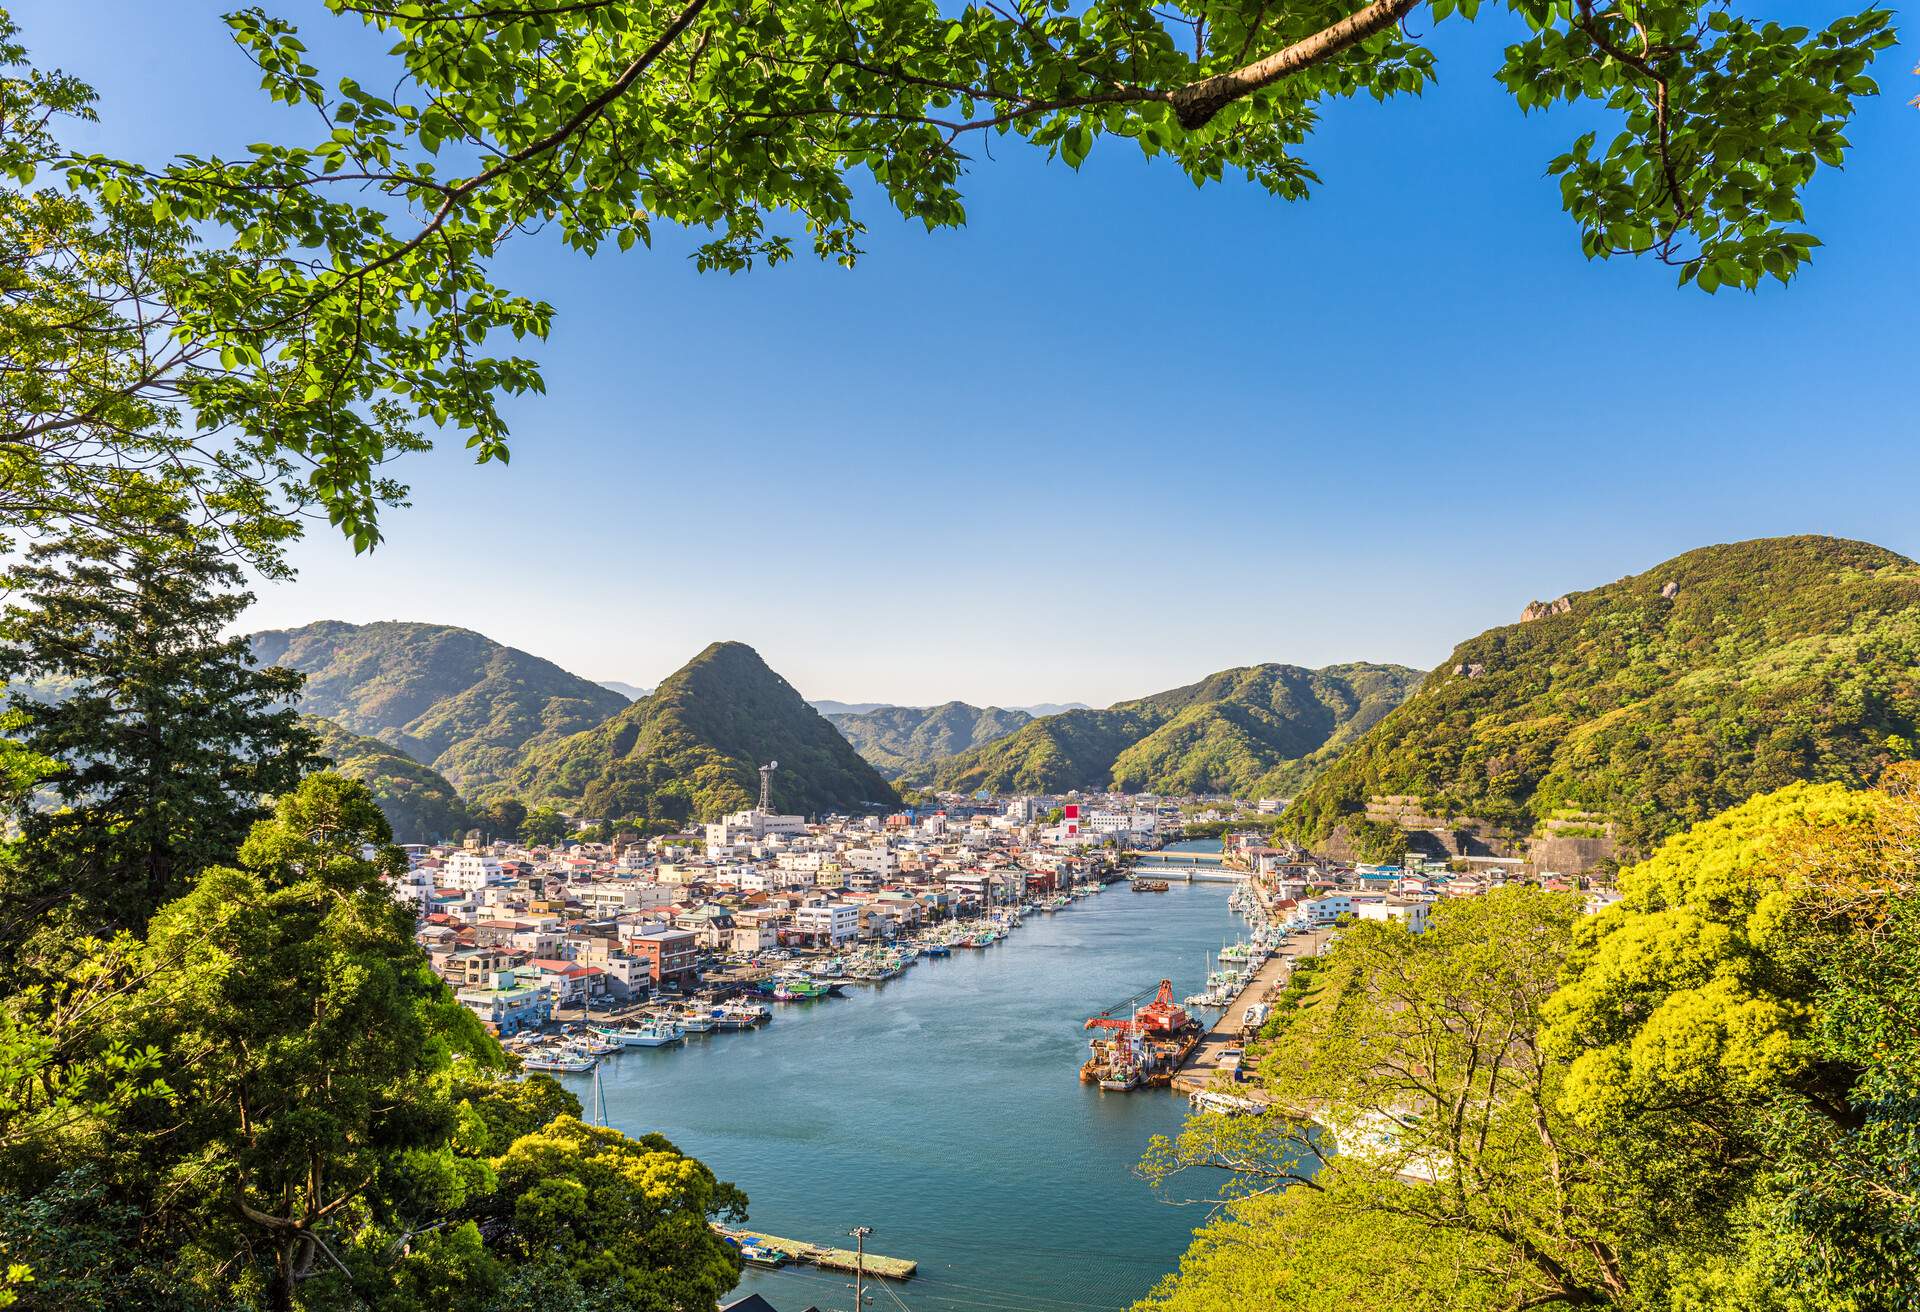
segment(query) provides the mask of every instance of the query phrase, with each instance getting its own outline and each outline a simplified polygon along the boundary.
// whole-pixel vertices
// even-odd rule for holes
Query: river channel
[[[886,984],[849,986],[847,998],[779,1005],[773,1022],[755,1032],[693,1036],[679,1049],[623,1051],[600,1066],[609,1123],[630,1133],[660,1132],[750,1195],[750,1228],[799,1240],[849,1246],[848,1229],[871,1225],[870,1250],[919,1262],[916,1278],[872,1293],[869,1308],[937,1312],[963,1308],[1065,1312],[1124,1308],[1176,1265],[1204,1208],[1171,1206],[1131,1173],[1152,1134],[1177,1132],[1185,1102],[1160,1089],[1115,1095],[1078,1083],[1086,1016],[1170,976],[1177,997],[1200,990],[1210,955],[1246,930],[1228,906],[1228,884],[1175,884],[1164,894],[1135,893],[1120,883],[1052,915],[1034,914],[997,947],[926,960]],[[781,1311],[852,1309],[850,1278],[809,1268],[748,1272],[738,1293],[760,1292]],[[592,1078],[567,1077],[586,1102]]]

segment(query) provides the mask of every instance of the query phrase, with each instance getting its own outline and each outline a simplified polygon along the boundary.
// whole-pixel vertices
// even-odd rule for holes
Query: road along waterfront
[[[1178,996],[1198,990],[1221,943],[1243,937],[1246,923],[1228,908],[1228,886],[1201,883],[1145,898],[1118,884],[1051,916],[1034,916],[996,948],[925,961],[895,980],[835,999],[785,1006],[761,1033],[691,1036],[682,1050],[629,1049],[599,1068],[610,1123],[630,1133],[658,1131],[744,1189],[751,1199],[750,1229],[842,1246],[850,1228],[871,1225],[870,1249],[919,1262],[916,1278],[892,1290],[906,1307],[922,1312],[969,1308],[1072,1312],[1125,1307],[1176,1265],[1201,1211],[1167,1205],[1131,1173],[1152,1134],[1176,1132],[1188,1107],[1162,1090],[1108,1095],[1078,1081],[1088,1015],[1169,976]],[[748,1272],[741,1292],[761,1291],[780,1309],[851,1307],[849,1281],[826,1271]],[[568,1076],[567,1084],[588,1101],[592,1077]],[[873,1306],[898,1306],[880,1292]]]

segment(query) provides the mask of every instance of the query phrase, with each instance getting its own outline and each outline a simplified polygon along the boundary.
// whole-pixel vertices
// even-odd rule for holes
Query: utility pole
[[[850,1236],[856,1238],[857,1249],[856,1256],[855,1312],[863,1312],[864,1306],[863,1284],[864,1270],[864,1239],[873,1232],[870,1226],[857,1226],[849,1232]]]

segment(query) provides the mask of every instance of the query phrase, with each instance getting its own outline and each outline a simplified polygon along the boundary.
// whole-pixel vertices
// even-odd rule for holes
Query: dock
[[[747,1230],[717,1226],[713,1228],[721,1235],[783,1253],[791,1260],[837,1271],[855,1272],[857,1263],[866,1275],[901,1281],[909,1280],[917,1272],[917,1261],[889,1257],[867,1251],[862,1259],[854,1250],[827,1247]]]
[[[1227,1055],[1227,1049],[1241,1048],[1249,1010],[1278,992],[1285,984],[1292,970],[1290,956],[1311,955],[1319,950],[1331,932],[1323,929],[1291,939],[1285,951],[1289,956],[1271,955],[1207,1031],[1171,1083],[1175,1092],[1188,1094],[1215,1086],[1216,1075],[1229,1082],[1241,1058]]]

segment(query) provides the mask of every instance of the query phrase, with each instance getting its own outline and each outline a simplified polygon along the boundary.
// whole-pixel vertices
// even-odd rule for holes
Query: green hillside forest
[[[316,736],[318,753],[340,774],[366,785],[392,829],[395,843],[431,842],[456,838],[474,823],[466,805],[451,784],[436,771],[377,739],[353,733],[332,722],[318,717],[303,716],[303,725]]]
[[[995,707],[981,708],[955,701],[932,707],[887,706],[856,714],[828,714],[827,718],[869,762],[891,781],[926,770],[943,758],[1001,739],[1031,722],[1034,717],[1022,710]]]
[[[1805,535],[1702,548],[1608,585],[1528,607],[1530,619],[1491,630],[1461,644],[1412,696],[1306,788],[1283,818],[1289,833],[1314,843],[1376,795],[1416,795],[1437,815],[1478,816],[1523,835],[1556,812],[1589,812],[1612,822],[1618,842],[1636,851],[1753,795],[1797,780],[1865,782],[1887,762],[1914,755],[1920,688],[1920,565],[1869,543]]]
[[[816,711],[748,646],[737,642],[713,643],[649,694],[600,726],[536,748],[499,789],[532,804],[551,804],[580,817],[672,824],[709,819],[753,804],[758,794],[758,765],[778,761],[771,801],[777,811],[804,814],[898,805],[895,789]]]
[[[1219,792],[1244,796],[1289,795],[1405,698],[1422,676],[1403,666],[1354,663],[1316,670],[1270,663],[1222,671],[1196,683],[1100,710],[1075,710],[1034,720],[1009,736],[939,763],[931,773],[935,787],[967,792],[1062,792],[1078,788],[1168,793]]]
[[[518,764],[526,749],[594,726],[630,705],[625,695],[569,673],[550,662],[459,627],[413,622],[384,622],[362,625],[324,620],[295,629],[263,632],[252,636],[254,655],[264,665],[282,665],[307,675],[300,710],[333,721],[351,732],[373,737],[430,766],[467,794],[499,780]]]

